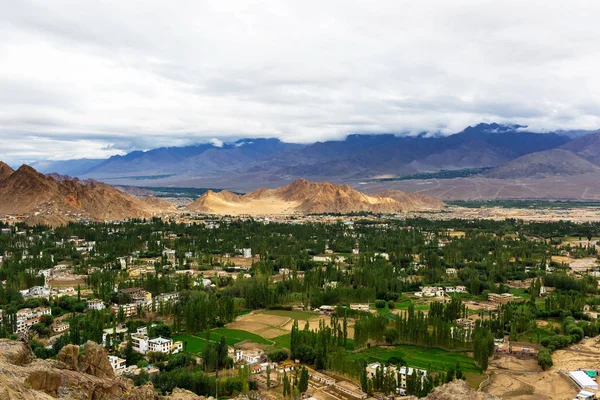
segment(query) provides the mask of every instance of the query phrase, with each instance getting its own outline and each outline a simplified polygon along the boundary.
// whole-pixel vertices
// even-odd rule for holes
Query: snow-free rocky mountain
[[[443,169],[481,168],[500,166],[527,154],[553,149],[572,141],[566,134],[529,132],[521,125],[480,124],[449,136],[429,136],[403,137],[390,134],[370,135],[350,135],[345,140],[321,142],[308,145],[284,143],[276,139],[244,139],[218,147],[213,144],[179,147],[160,148],[144,152],[136,151],[123,156],[114,156],[104,160],[77,160],[53,162],[43,161],[33,165],[45,173],[53,172],[101,180],[131,178],[141,180],[147,183],[157,179],[167,182],[177,182],[199,176],[216,176],[225,178],[237,175],[259,178],[263,181],[283,177],[289,181],[302,177],[312,180],[329,180],[360,179],[386,175],[396,176]]]

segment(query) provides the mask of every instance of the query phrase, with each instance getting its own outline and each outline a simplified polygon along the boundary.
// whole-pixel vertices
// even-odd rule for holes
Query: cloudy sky
[[[343,137],[350,133],[384,132],[413,133],[424,131],[450,133],[481,121],[514,122],[528,125],[535,130],[600,128],[600,1],[509,0],[363,1],[342,0],[204,1],[105,0],[101,1],[61,0],[6,0],[0,13],[0,159],[13,162],[43,159],[99,158],[132,150],[243,137],[278,137],[289,142],[307,142]]]

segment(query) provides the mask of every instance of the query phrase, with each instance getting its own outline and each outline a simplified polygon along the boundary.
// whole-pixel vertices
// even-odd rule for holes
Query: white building
[[[26,298],[30,297],[35,298],[48,298],[50,295],[50,287],[48,286],[35,286],[28,289],[22,290],[20,292],[23,297]]]
[[[60,333],[64,332],[68,330],[70,326],[69,323],[61,322],[55,322],[52,326],[52,330],[56,333]]]
[[[242,257],[245,258],[251,258],[252,256],[252,252],[251,248],[243,248],[242,250],[241,248]]]
[[[250,350],[246,351],[239,349],[234,350],[234,361],[237,363],[246,363],[250,365],[257,364],[261,362],[263,358],[263,354],[264,354],[261,350],[257,349]]]
[[[108,359],[116,375],[119,375],[125,370],[126,366],[126,360],[115,356],[109,355],[108,354]]]
[[[128,328],[124,325],[122,325],[115,327],[111,328],[107,328],[103,330],[102,342],[104,346],[107,346],[107,341],[109,334],[111,338],[111,343],[112,345],[112,340],[114,340],[119,337],[122,333],[123,335],[128,332]]]
[[[579,388],[584,389],[588,389],[599,390],[598,383],[589,376],[587,374],[585,371],[578,370],[576,371],[569,371],[569,376],[572,380]]]
[[[407,378],[415,373],[416,373],[418,378],[423,379],[423,377],[427,375],[427,371],[404,366],[399,369],[394,365],[386,366],[380,363],[374,363],[367,365],[366,370],[368,378],[374,378],[378,370],[381,369],[384,374],[388,372],[388,368],[390,370],[396,380],[398,390],[399,389],[406,389],[407,382]]]
[[[16,314],[17,322],[17,333],[24,332],[28,329],[35,324],[40,322],[43,315],[50,315],[51,313],[50,308],[44,307],[33,308],[35,309],[27,308],[18,310]]]
[[[353,310],[365,312],[370,312],[370,308],[368,304],[351,304],[350,307],[351,310]]]
[[[163,302],[164,303],[171,302],[175,303],[179,301],[179,296],[180,298],[179,292],[170,292],[172,293],[167,293],[159,294],[156,298],[157,303]]]
[[[91,300],[87,300],[87,308],[91,310],[101,310],[105,309],[105,305],[103,301],[99,299],[89,299]]]
[[[148,340],[148,352],[170,353],[171,349],[173,345],[173,340],[159,337],[152,339]]]

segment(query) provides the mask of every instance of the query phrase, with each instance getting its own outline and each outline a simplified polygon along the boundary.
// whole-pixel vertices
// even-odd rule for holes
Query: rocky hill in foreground
[[[202,400],[206,399],[188,391],[178,389],[170,396],[158,396],[151,384],[135,388],[131,379],[116,378],[108,360],[106,351],[103,347],[93,342],[85,343],[84,353],[80,355],[78,346],[66,345],[59,353],[56,360],[44,360],[35,358],[26,343],[0,339],[0,400],[44,400],[61,399],[86,400],[90,399],[99,400]]]
[[[259,189],[244,195],[240,195],[226,191],[216,192],[208,191],[186,208],[191,211],[204,213],[238,215],[243,214],[255,215],[300,213],[304,214],[365,212],[388,213],[398,213],[412,211],[435,210],[445,207],[441,201],[419,194],[410,194],[399,191],[391,191],[376,195],[368,195],[358,191],[347,185],[338,185],[325,182],[310,182],[303,179],[299,179],[286,186],[275,189]]]
[[[47,176],[38,172],[29,166],[25,165],[14,171],[3,162],[0,166],[0,214],[23,214],[35,222],[61,223],[74,219],[113,220],[120,220],[130,218],[150,217],[154,214],[173,210],[160,201],[153,199],[146,201],[128,195],[106,184],[93,181],[83,181],[62,176]]]

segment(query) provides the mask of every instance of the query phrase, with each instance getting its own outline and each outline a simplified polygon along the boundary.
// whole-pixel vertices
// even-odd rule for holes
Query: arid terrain
[[[579,369],[590,369],[595,370],[600,369],[600,346],[597,342],[597,338],[589,338],[576,345],[572,345],[568,348],[555,351],[552,356],[554,365],[548,371],[543,371],[537,364],[535,359],[524,360],[509,356],[501,356],[490,361],[490,367],[488,372],[490,379],[482,385],[483,391],[500,396],[507,400],[524,400],[528,399],[549,400],[556,400],[573,399],[578,390],[566,375],[564,371],[571,371]]]

